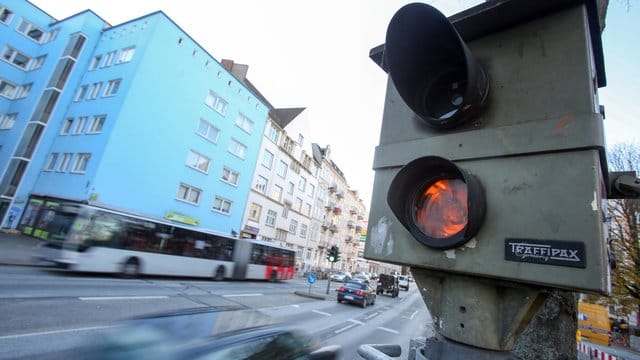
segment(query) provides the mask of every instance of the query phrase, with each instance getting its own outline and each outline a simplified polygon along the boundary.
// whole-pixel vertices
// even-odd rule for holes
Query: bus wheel
[[[272,282],[277,282],[278,280],[278,274],[277,270],[272,270],[269,281]]]
[[[121,271],[121,276],[124,278],[135,278],[139,276],[140,265],[138,259],[136,258],[129,258],[123,265]]]
[[[225,277],[225,269],[222,265],[218,267],[214,276],[214,281],[223,281]]]

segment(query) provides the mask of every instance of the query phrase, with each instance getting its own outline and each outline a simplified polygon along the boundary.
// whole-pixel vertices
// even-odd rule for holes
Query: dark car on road
[[[369,304],[374,305],[376,297],[376,290],[369,283],[354,281],[346,281],[343,286],[340,286],[337,291],[337,299],[338,303],[345,301],[361,305],[364,309]]]
[[[283,360],[320,359],[338,359],[340,355],[340,346],[328,346],[318,349],[318,342],[291,326],[275,323],[269,318],[255,310],[230,310],[219,308],[197,308],[133,319],[109,331],[96,342],[79,349],[74,349],[60,353],[53,353],[35,358],[44,359],[184,359],[244,359],[279,359]]]

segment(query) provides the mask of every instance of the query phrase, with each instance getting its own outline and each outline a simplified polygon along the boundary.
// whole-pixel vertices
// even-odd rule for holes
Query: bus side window
[[[263,245],[261,245],[253,244],[251,262],[252,264],[263,265],[265,264],[265,250]]]

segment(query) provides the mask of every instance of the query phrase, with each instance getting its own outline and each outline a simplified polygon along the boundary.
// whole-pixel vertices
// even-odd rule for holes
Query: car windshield
[[[366,285],[360,283],[352,282],[346,282],[344,286],[348,288],[359,289],[365,289],[366,287]]]

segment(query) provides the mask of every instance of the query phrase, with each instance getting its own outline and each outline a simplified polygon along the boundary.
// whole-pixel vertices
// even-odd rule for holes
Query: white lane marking
[[[259,293],[249,293],[247,294],[233,294],[221,295],[224,297],[248,297],[259,296],[263,296],[263,294]]]
[[[169,298],[169,296],[113,296],[111,297],[80,297],[77,299],[84,301],[89,301],[110,300],[134,300],[157,299],[162,299]]]
[[[79,328],[59,330],[46,331],[42,332],[29,333],[13,335],[0,336],[0,340],[5,340],[25,337],[46,335],[63,333],[70,332],[78,332],[85,331],[98,330],[116,327],[112,325],[110,326],[101,326],[91,327]]]
[[[297,308],[301,307],[297,304],[293,304],[289,306],[296,308]]]
[[[377,312],[374,313],[365,318],[365,320],[368,320],[380,314]]]
[[[332,316],[332,314],[324,312],[317,310],[312,310],[312,312],[322,315],[327,316]]]
[[[403,318],[412,320],[418,312],[417,310],[409,317],[403,316]]]
[[[351,319],[347,320],[356,324],[363,325],[364,323],[360,321],[353,319]]]
[[[338,334],[351,328],[357,325],[355,324],[350,324],[352,325],[348,325],[343,328],[339,329],[334,331],[335,334]]]
[[[383,327],[378,327],[376,328],[387,332],[388,332],[396,334],[399,334],[399,331],[396,330]]]

